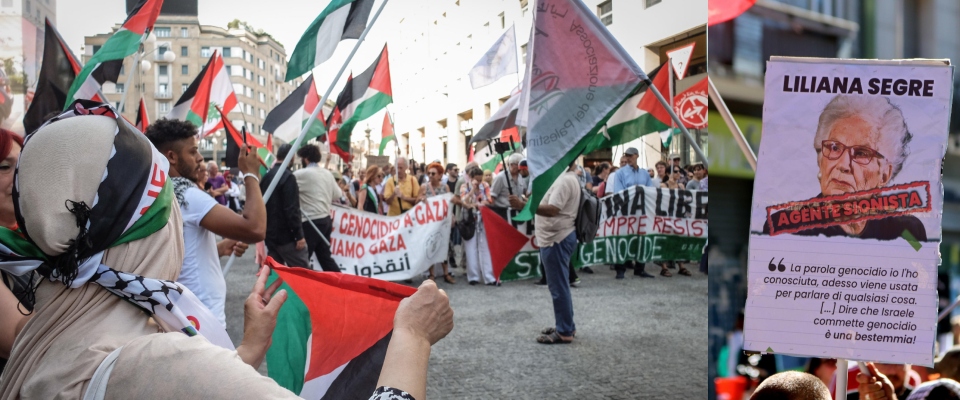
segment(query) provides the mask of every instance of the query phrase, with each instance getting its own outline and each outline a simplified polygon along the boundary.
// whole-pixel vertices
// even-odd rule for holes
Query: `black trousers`
[[[314,254],[323,270],[327,272],[340,272],[340,268],[333,259],[331,254],[331,250],[328,244],[317,232],[309,222],[302,222],[303,227],[304,237],[306,239],[308,250],[308,254]],[[317,226],[328,242],[332,232],[332,220],[329,216],[311,221]]]
[[[630,263],[634,265],[634,275],[640,275],[645,269],[645,263],[636,263],[630,260]],[[615,269],[618,274],[626,271],[627,264],[616,264]]]

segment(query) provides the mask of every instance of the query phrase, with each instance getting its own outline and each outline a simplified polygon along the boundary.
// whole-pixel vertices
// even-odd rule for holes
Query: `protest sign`
[[[331,251],[334,261],[339,265],[341,272],[391,281],[410,279],[426,271],[432,264],[441,262],[446,259],[452,220],[450,201],[453,195],[446,194],[429,198],[399,216],[387,217],[350,208],[332,207],[331,214],[333,230],[330,239]]]
[[[707,236],[707,224],[708,192],[635,186],[601,198],[601,218],[597,238],[591,242],[578,244],[576,265],[620,264],[630,261],[642,262],[700,260]]]
[[[707,235],[707,220],[708,192],[655,188],[638,186],[601,198],[601,219],[597,238],[591,243],[579,244],[574,262],[577,268],[590,265],[623,263],[629,261],[643,262],[689,260],[700,260]],[[506,281],[539,277],[539,251],[534,236],[534,221],[523,222],[511,219],[512,226],[529,238],[527,242],[508,264],[501,275],[501,280]],[[511,210],[512,215],[516,216],[519,211]]]
[[[952,93],[953,67],[945,60],[905,60],[897,61],[773,58],[767,65],[763,125],[751,215],[748,272],[748,295],[745,316],[744,349],[760,352],[932,366],[937,317],[937,272],[941,234],[942,195],[941,166],[945,152]]]

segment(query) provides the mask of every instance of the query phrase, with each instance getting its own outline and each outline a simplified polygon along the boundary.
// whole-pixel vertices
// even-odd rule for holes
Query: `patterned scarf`
[[[45,123],[37,132],[42,132],[45,126],[62,120],[90,115],[109,116],[117,121],[112,151],[92,206],[80,201],[67,200],[66,208],[75,216],[79,233],[63,254],[47,255],[36,245],[24,220],[19,187],[19,164],[15,173],[13,196],[19,231],[0,228],[0,269],[18,276],[34,270],[47,279],[75,288],[88,283],[96,284],[136,306],[170,329],[176,329],[190,336],[198,335],[197,326],[205,326],[203,335],[215,344],[232,349],[232,344],[216,318],[187,288],[176,282],[145,277],[113,269],[101,263],[106,249],[153,235],[169,222],[175,187],[167,178],[170,163],[145,137],[126,122],[110,105],[78,99],[65,112]],[[24,150],[30,147],[32,134],[24,142]]]
[[[171,177],[174,184],[174,190],[175,196],[178,202],[181,207],[186,207],[189,205],[185,200],[184,194],[188,188],[193,187],[197,187],[196,183],[184,177]]]

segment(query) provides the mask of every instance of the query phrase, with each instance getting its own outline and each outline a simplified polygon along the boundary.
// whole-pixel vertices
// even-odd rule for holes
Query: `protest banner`
[[[343,273],[365,276],[390,281],[396,281],[410,279],[423,273],[432,265],[446,260],[452,217],[450,202],[453,195],[447,194],[426,199],[399,216],[383,216],[350,208],[332,207],[330,211],[333,229],[330,239],[332,257]]]
[[[948,60],[847,60],[773,57],[767,65],[762,137],[751,214],[748,268],[748,295],[745,313],[744,350],[758,352],[932,366],[937,317],[937,272],[941,234],[942,197],[941,166],[945,152],[951,102],[953,69]]]
[[[601,220],[597,238],[591,243],[579,244],[575,260],[575,268],[592,265],[623,263],[631,260],[639,262],[690,260],[700,260],[707,236],[707,220],[708,192],[655,188],[638,186],[601,198]],[[528,241],[507,265],[501,276],[502,281],[539,278],[539,250],[534,239],[534,221],[519,221],[511,219],[512,226],[527,237]],[[520,211],[511,210],[512,216],[516,216]]]
[[[575,262],[577,266],[604,264],[621,264],[628,261],[645,262],[700,260],[707,236],[707,224],[708,192],[635,186],[601,198],[601,216],[597,238],[591,242],[579,244]]]

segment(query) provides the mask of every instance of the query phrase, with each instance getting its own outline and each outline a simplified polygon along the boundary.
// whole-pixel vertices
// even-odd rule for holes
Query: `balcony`
[[[154,94],[154,98],[157,99],[172,99],[172,92],[170,91],[156,91]]]

